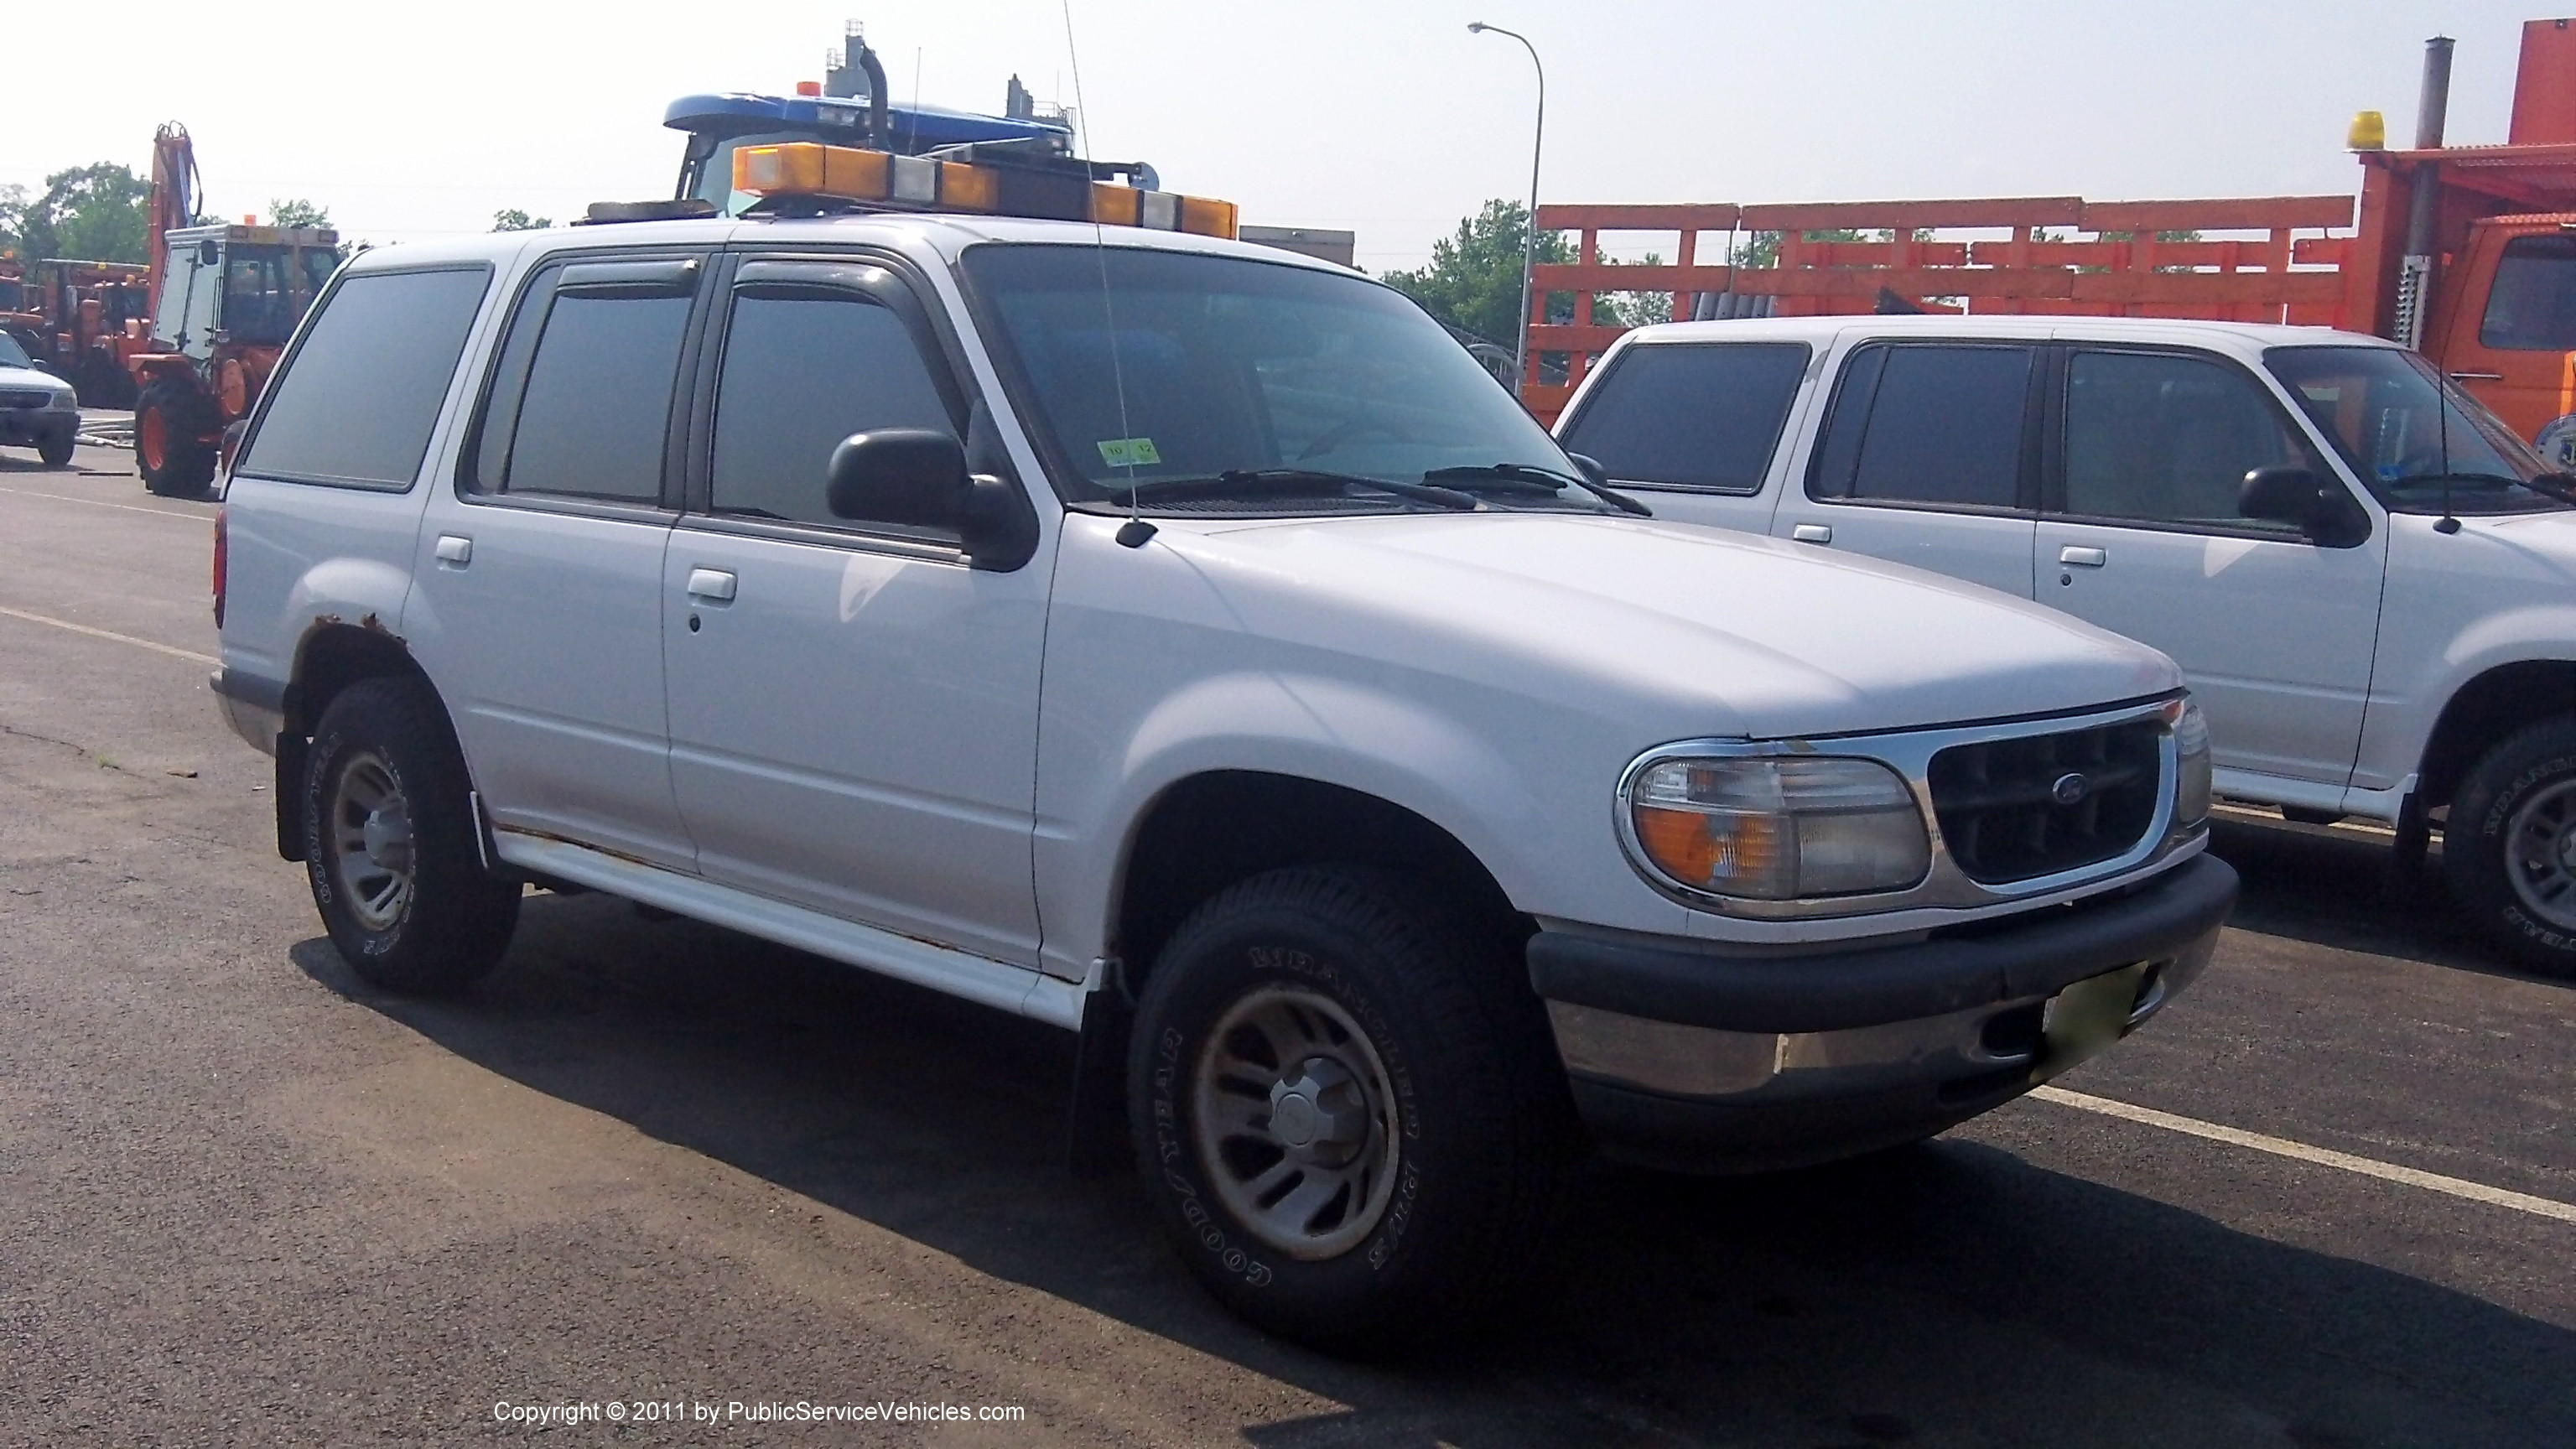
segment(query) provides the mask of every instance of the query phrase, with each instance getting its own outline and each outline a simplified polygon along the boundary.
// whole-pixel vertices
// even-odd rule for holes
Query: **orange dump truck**
[[[1530,326],[1525,402],[1551,422],[1588,366],[1623,330],[1593,322],[1596,292],[1671,292],[1674,318],[1841,314],[1894,310],[2182,317],[2327,325],[2386,336],[2418,347],[2562,466],[2576,466],[2576,19],[2525,24],[2509,138],[2505,145],[2443,146],[2451,41],[2429,42],[2415,147],[2389,150],[2376,112],[2355,118],[2350,143],[2363,172],[2358,195],[2103,202],[2064,197],[1791,204],[1541,205],[1540,227],[1577,233],[1577,262],[1536,267],[1535,290],[1574,294],[1573,322]],[[1610,235],[1669,248],[1670,265],[1606,265],[1600,245]],[[1565,358],[1564,383],[1542,382],[1541,353]],[[1875,234],[1875,240],[1830,240],[1817,234]]]

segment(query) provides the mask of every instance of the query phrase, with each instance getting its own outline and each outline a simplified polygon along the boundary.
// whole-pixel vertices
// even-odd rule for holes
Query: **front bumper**
[[[2233,869],[2203,854],[2120,896],[2036,911],[1914,944],[1804,956],[1748,958],[1544,930],[1527,947],[1532,982],[1547,1004],[1578,1107],[1602,1148],[1616,1156],[1690,1170],[1758,1170],[1826,1160],[1926,1136],[2002,1103],[2095,1053],[2149,1018],[2204,971],[2238,890]]]
[[[57,439],[69,439],[75,436],[79,420],[78,412],[49,409],[0,409],[0,445],[34,445]]]

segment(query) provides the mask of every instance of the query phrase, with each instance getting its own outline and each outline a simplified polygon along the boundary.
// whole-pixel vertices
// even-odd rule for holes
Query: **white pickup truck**
[[[2063,615],[1912,571],[1640,517],[1596,486],[1442,330],[1397,293],[1340,269],[1222,239],[1001,217],[861,215],[811,220],[672,220],[379,248],[346,265],[303,325],[241,443],[219,527],[220,700],[240,735],[277,758],[279,840],[357,974],[391,991],[460,991],[502,958],[528,886],[599,891],[741,930],[1080,1033],[1076,1123],[1108,1111],[1181,1255],[1225,1303],[1277,1331],[1343,1347],[1395,1341],[1514,1291],[1561,1166],[1586,1143],[1658,1163],[1731,1170],[1822,1160],[1922,1137],[2009,1100],[2145,1021],[2207,964],[2236,879],[2206,851],[2207,734],[2169,659]]]
[[[1559,422],[1558,439],[1667,518],[1771,535],[1827,552],[1896,560],[2033,600],[2156,646],[2181,664],[2210,720],[2218,792],[2312,822],[2359,816],[2393,824],[2402,863],[2422,860],[2433,821],[2444,822],[2444,867],[2462,908],[2514,958],[2548,972],[2576,973],[2576,514],[2561,476],[2418,356],[2377,338],[2306,327],[2090,318],[1914,316],[1776,319],[1653,326],[1626,335],[1591,372]]]

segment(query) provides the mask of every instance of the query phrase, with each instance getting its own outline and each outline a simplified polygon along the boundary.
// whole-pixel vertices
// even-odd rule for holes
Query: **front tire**
[[[1370,1352],[1415,1339],[1434,1327],[1467,1327],[1519,1285],[1553,1214],[1557,1177],[1578,1137],[1544,1014],[1498,934],[1458,925],[1403,878],[1351,868],[1298,868],[1256,877],[1228,889],[1193,912],[1159,957],[1139,1005],[1129,1064],[1130,1122],[1156,1211],[1185,1262],[1215,1296],[1255,1325],[1333,1352]]]
[[[2494,747],[2474,765],[2453,802],[2445,832],[2443,864],[2455,898],[2471,920],[2506,955],[2521,964],[2552,975],[2576,976],[2576,720],[2561,719],[2530,726]]]
[[[56,436],[49,436],[39,441],[37,448],[39,459],[47,468],[63,468],[70,464],[74,455],[75,435],[67,432]]]
[[[137,468],[148,492],[161,496],[189,496],[203,493],[215,478],[217,450],[204,440],[211,416],[210,404],[191,386],[165,378],[145,386],[136,404],[135,437]]]
[[[464,765],[433,692],[416,680],[379,677],[350,684],[326,708],[307,755],[302,801],[304,859],[316,904],[335,947],[361,978],[378,987],[403,994],[450,994],[464,989],[493,969],[508,946],[518,916],[521,888],[483,870]]]

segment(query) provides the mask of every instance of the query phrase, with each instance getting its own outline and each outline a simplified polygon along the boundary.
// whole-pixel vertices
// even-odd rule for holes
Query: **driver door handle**
[[[2107,555],[2104,549],[2097,547],[2068,545],[2061,548],[2058,559],[2061,565],[2074,567],[2101,568],[2107,564]]]

